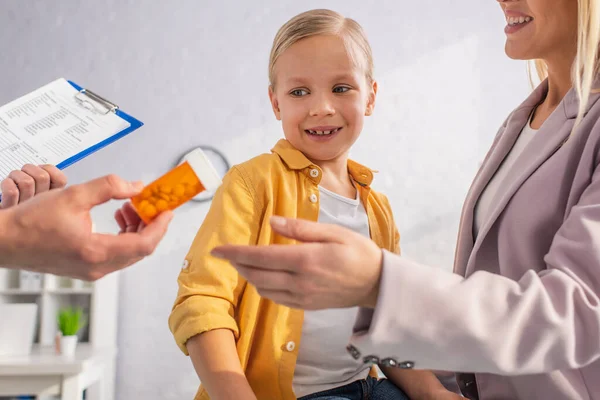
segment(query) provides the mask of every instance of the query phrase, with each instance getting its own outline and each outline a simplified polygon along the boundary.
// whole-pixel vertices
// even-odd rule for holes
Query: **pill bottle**
[[[162,176],[146,186],[139,194],[131,198],[131,202],[139,216],[145,223],[149,223],[162,212],[168,210],[173,210],[205,190],[214,191],[221,185],[221,179],[211,163],[201,149],[197,148],[186,155],[186,160]]]

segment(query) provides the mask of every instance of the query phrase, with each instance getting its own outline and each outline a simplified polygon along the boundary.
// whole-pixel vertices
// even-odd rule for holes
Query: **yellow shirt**
[[[232,168],[224,178],[222,186],[217,190],[209,211],[195,238],[178,279],[179,289],[168,323],[179,347],[187,356],[186,341],[194,336],[215,329],[230,329],[234,334],[241,365],[252,388],[258,399],[281,400],[295,399],[292,384],[304,315],[303,311],[279,305],[261,297],[253,286],[247,283],[228,262],[211,256],[210,252],[214,247],[224,244],[264,245],[294,243],[289,239],[274,235],[269,224],[270,217],[274,215],[317,221],[319,213],[319,194],[318,187],[323,172],[287,141],[282,139],[274,147],[271,154],[264,154]],[[388,200],[385,196],[369,189],[374,175],[370,169],[348,160],[348,170],[360,193],[360,197],[368,215],[371,238],[382,248],[399,253],[399,237]],[[195,399],[209,399],[208,393],[201,386]]]

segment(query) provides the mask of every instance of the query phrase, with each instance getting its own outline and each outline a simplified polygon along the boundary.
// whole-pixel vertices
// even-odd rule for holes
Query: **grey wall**
[[[461,201],[500,123],[529,91],[524,64],[508,60],[503,53],[504,19],[495,0],[468,0],[450,3],[437,0],[368,2],[355,0],[325,1],[200,1],[154,2],[138,0],[54,1],[2,0],[0,16],[0,105],[56,78],[65,76],[100,93],[146,123],[144,128],[67,170],[71,183],[114,172],[126,178],[150,181],[175,164],[181,153],[198,144],[213,145],[223,150],[234,163],[266,151],[282,134],[270,110],[267,95],[267,60],[271,41],[278,27],[294,14],[312,8],[330,7],[360,21],[372,41],[380,91],[375,114],[368,121],[352,157],[380,171],[373,186],[389,194],[401,230],[404,255],[448,269],[451,265]],[[117,398],[172,399],[191,398],[198,383],[190,363],[176,348],[166,323],[176,288],[176,278],[182,260],[206,210],[206,205],[189,204],[179,209],[168,235],[154,256],[121,273],[118,380]],[[94,212],[100,230],[113,230],[112,214],[117,204],[110,204]]]

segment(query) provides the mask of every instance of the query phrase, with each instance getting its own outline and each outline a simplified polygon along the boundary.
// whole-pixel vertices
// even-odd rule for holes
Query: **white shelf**
[[[43,292],[50,294],[93,294],[93,288],[84,288],[80,289],[66,288],[61,288],[57,289],[52,289],[46,290]]]
[[[41,290],[26,290],[18,288],[10,288],[6,289],[0,289],[0,295],[41,295],[43,291]]]
[[[52,347],[35,346],[30,355],[0,358],[0,398],[7,396],[14,398],[23,394],[32,395],[37,399],[50,399],[79,400],[83,398],[91,400],[114,400],[114,380],[115,364],[117,351],[115,347],[96,347],[84,344],[77,347],[74,357],[67,358],[57,354]]]
[[[67,295],[72,294],[82,294],[89,295],[93,294],[93,288],[84,288],[80,289],[66,288],[53,289],[35,290],[26,290],[18,288],[11,288],[7,289],[0,289],[0,295],[18,295],[29,296],[46,294],[54,294],[58,295],[63,294]]]
[[[44,369],[55,373],[68,370],[77,371],[91,363],[101,362],[103,379],[108,399],[112,399],[114,394],[114,383],[116,368],[115,356],[117,349],[118,295],[118,274],[114,273],[94,282],[84,282],[48,274],[33,274],[11,269],[0,268],[0,304],[25,303],[33,303],[37,305],[33,351],[29,356],[0,356],[0,372],[11,375],[6,382],[0,374],[0,393],[16,379],[27,387],[37,375],[45,374]],[[82,307],[87,318],[87,324],[79,333],[76,357],[70,360],[66,360],[55,354],[54,346],[58,330],[57,323],[58,310],[68,306]]]
[[[49,374],[53,375],[60,374],[73,374],[78,373],[84,370],[88,364],[103,360],[114,358],[117,352],[116,347],[100,347],[96,348],[88,344],[78,344],[74,358],[66,358],[56,353],[53,347],[45,346],[41,346],[37,345],[33,347],[31,354],[24,356],[14,356],[0,357],[0,375],[38,375]]]

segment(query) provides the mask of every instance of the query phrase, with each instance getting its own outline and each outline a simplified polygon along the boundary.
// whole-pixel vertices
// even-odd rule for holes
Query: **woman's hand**
[[[307,309],[320,309],[349,307],[357,305],[374,308],[378,297],[382,258],[382,251],[373,241],[353,231],[334,225],[322,224],[301,220],[272,217],[271,222],[274,232],[303,243],[294,245],[246,246],[221,246],[213,249],[213,255],[230,260],[239,273],[256,287],[261,295],[281,304],[294,308]]]

